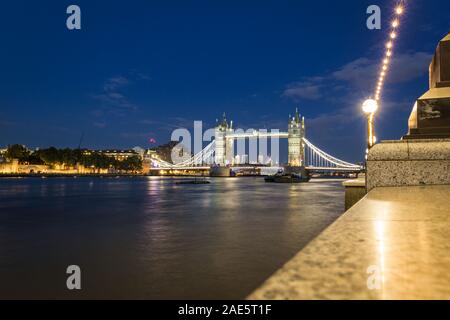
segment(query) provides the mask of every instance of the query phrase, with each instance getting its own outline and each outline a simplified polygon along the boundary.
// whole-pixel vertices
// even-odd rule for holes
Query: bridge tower
[[[222,166],[231,165],[233,160],[234,141],[231,139],[227,139],[227,135],[232,132],[232,122],[228,123],[226,118],[226,114],[224,112],[222,122],[217,124],[215,131],[215,164]]]
[[[294,117],[289,116],[288,133],[288,162],[289,166],[294,167],[301,167],[305,165],[305,147],[303,141],[304,136],[305,138],[305,124],[304,117],[300,117],[298,110],[296,108],[296,112]]]

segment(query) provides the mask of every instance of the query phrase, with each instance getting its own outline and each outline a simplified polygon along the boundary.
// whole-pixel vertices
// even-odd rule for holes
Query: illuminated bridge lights
[[[332,156],[313,145],[310,141],[303,137],[302,141],[305,145],[306,149],[305,155],[306,167],[308,169],[333,169],[337,171],[356,171],[361,170],[361,166],[344,161]],[[195,169],[205,169],[210,167],[204,166],[204,164],[210,164],[214,163],[215,141],[213,141],[201,151],[190,158],[178,164],[173,164],[157,159],[152,159],[153,168],[164,169],[170,170],[171,169],[188,169],[186,170]],[[229,137],[237,138],[250,137],[245,134],[234,134]],[[279,134],[274,134],[277,136],[285,136],[285,133],[280,132]]]

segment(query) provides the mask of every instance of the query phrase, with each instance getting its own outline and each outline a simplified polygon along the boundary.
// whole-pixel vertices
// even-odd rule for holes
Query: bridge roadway
[[[360,172],[362,169],[360,165],[350,163],[339,159],[327,153],[315,146],[308,139],[304,138],[302,139],[305,149],[304,160],[307,165],[306,169],[315,172]],[[149,170],[153,171],[168,170],[208,170],[211,166],[205,166],[204,163],[213,163],[215,148],[215,141],[213,141],[201,151],[194,155],[189,159],[175,165],[159,159],[152,159],[153,167]],[[226,139],[265,138],[288,138],[289,134],[285,132],[267,132],[252,130],[248,132],[236,133],[231,133],[226,135]],[[258,168],[260,169],[268,167],[255,165],[232,166],[233,169],[253,169]]]
[[[343,168],[321,167],[315,167],[309,166],[305,168],[310,171],[319,172],[346,172],[351,173],[355,172],[356,173],[361,171],[354,168]],[[186,167],[182,166],[178,167],[174,166],[175,167],[165,168],[164,167],[158,168],[150,168],[150,171],[173,170],[189,170],[193,171],[198,170],[198,171],[209,170],[212,166],[196,166]],[[276,171],[284,168],[282,167],[278,167],[256,166],[231,166],[230,168],[233,170],[240,170],[263,169],[269,169],[272,171]]]
[[[262,132],[255,130],[251,132],[239,133],[227,134],[226,137],[228,139],[235,139],[266,138],[276,138],[285,139],[289,137],[289,134],[286,132]]]

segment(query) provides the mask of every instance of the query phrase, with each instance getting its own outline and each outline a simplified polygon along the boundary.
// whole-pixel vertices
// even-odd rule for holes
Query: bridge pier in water
[[[214,161],[216,165],[221,166],[225,166],[233,164],[234,145],[234,141],[232,139],[228,139],[227,136],[231,135],[233,132],[232,126],[232,122],[228,123],[224,112],[222,121],[215,129],[215,154]]]
[[[304,117],[300,117],[298,110],[296,108],[296,112],[294,117],[289,116],[288,131],[288,162],[289,166],[294,167],[305,167],[305,146],[303,142],[303,138],[305,137],[305,122]]]
[[[305,145],[303,141],[305,137],[305,121],[304,117],[301,117],[297,108],[294,117],[289,116],[288,129],[288,165],[284,169],[285,173],[292,174],[290,173],[300,174],[303,176],[307,175],[305,159]]]

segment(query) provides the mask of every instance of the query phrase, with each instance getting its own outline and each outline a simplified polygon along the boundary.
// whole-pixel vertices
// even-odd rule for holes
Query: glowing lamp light
[[[396,37],[397,36],[395,32],[392,32],[390,35],[391,39],[395,39]]]
[[[399,26],[399,21],[398,20],[394,20],[392,23],[392,27],[395,28]]]
[[[389,49],[386,53],[386,56],[390,57],[392,54],[392,53]]]
[[[386,45],[387,48],[392,48],[393,44],[392,42],[388,42]]]
[[[368,99],[365,101],[364,102],[362,106],[362,110],[365,111],[363,112],[369,114],[374,113],[377,111],[378,107],[378,103],[376,100],[372,99]]]
[[[397,7],[395,11],[396,13],[396,14],[400,15],[404,12],[404,8],[400,6],[398,7]]]

